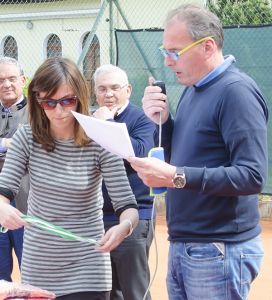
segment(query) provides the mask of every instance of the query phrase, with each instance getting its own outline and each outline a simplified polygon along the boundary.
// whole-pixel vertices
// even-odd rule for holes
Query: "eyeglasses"
[[[107,91],[112,91],[110,92],[115,93],[122,91],[120,90],[122,89],[128,85],[129,84],[125,84],[121,86],[122,85],[116,84],[115,85],[107,86],[109,87],[104,86],[100,86],[97,88],[96,89],[97,94],[102,95],[106,94],[107,93],[109,92]]]
[[[9,78],[0,78],[0,86],[4,84],[5,82],[14,83],[18,82],[19,78],[20,77],[13,76]]]
[[[37,100],[41,107],[45,110],[52,110],[59,104],[63,107],[71,107],[75,105],[76,105],[78,99],[77,96],[69,96],[71,97],[67,97],[56,100],[54,99],[47,99],[37,98]]]
[[[164,48],[163,45],[159,47],[159,49],[162,55],[166,58],[168,57],[173,60],[176,61],[178,60],[180,56],[196,45],[197,45],[203,42],[204,41],[208,40],[214,37],[210,36],[209,37],[205,37],[198,40],[190,44],[181,50],[177,52],[175,51],[171,51]]]

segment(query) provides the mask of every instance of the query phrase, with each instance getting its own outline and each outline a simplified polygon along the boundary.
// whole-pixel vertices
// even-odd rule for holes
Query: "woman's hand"
[[[11,205],[5,201],[1,201],[0,199],[0,225],[6,229],[12,230],[17,229],[21,227],[26,226],[29,224],[20,217],[24,215],[18,210]]]
[[[100,246],[96,247],[97,250],[103,252],[109,252],[116,248],[125,238],[128,234],[130,230],[130,224],[124,221],[119,224],[114,226],[109,229],[98,243]]]
[[[133,229],[137,226],[139,218],[138,211],[136,208],[128,208],[122,212],[120,216],[120,222],[119,224],[112,227],[107,231],[100,241],[98,241],[99,246],[96,249],[99,251],[105,252],[109,252],[116,248],[122,241],[132,233]]]

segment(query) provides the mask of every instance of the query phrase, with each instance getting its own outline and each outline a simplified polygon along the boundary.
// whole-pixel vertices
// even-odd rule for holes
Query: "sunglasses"
[[[54,99],[47,99],[37,98],[37,100],[41,107],[45,110],[52,110],[59,104],[63,107],[71,107],[76,105],[78,100],[77,96],[69,96],[71,97],[67,97],[56,100]]]
[[[181,50],[177,52],[175,51],[171,51],[164,48],[163,45],[159,47],[159,50],[163,56],[165,58],[169,57],[171,59],[175,61],[177,61],[181,55],[188,51],[189,50],[193,47],[205,41],[213,38],[213,36],[209,36],[200,39],[190,44]]]

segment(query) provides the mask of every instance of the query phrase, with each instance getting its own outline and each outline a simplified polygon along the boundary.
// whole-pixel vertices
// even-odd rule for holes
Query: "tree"
[[[272,11],[270,2],[267,0],[208,0],[206,5],[209,10],[217,15],[221,21],[224,26],[229,25],[251,25],[272,24]]]

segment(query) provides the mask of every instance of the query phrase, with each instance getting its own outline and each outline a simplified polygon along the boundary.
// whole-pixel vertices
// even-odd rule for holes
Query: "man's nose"
[[[11,82],[7,79],[5,79],[3,83],[3,86],[6,87],[10,87],[11,86]]]
[[[111,89],[107,89],[106,94],[105,92],[105,97],[112,97],[113,95],[113,93]]]
[[[175,64],[175,60],[173,60],[170,56],[166,56],[164,60],[165,67],[166,66],[168,67],[174,65]]]

